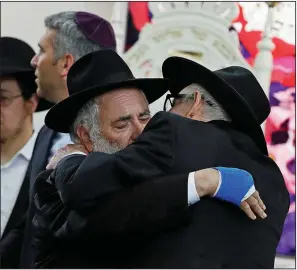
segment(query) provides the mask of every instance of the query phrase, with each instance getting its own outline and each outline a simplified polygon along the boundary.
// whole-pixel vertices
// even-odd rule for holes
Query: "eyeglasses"
[[[166,111],[168,111],[173,108],[176,104],[176,102],[185,97],[186,97],[186,94],[176,94],[178,95],[167,94],[164,104],[163,110]],[[211,101],[205,99],[204,95],[201,95],[201,99],[205,101],[205,103],[211,107],[214,105]]]
[[[0,95],[0,105],[4,107],[11,105],[11,104],[13,101],[14,100],[17,98],[22,97],[22,94],[18,94],[20,95],[12,96],[8,97],[8,96],[5,97]]]
[[[176,103],[176,101],[186,96],[185,94],[176,94],[178,95],[167,94],[166,97],[164,104],[163,110],[165,111],[169,111]]]

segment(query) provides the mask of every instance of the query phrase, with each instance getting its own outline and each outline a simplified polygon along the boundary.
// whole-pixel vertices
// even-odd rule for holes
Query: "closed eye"
[[[150,118],[151,116],[150,111],[149,110],[145,110],[143,113],[139,114],[139,119],[142,120],[146,120]]]
[[[143,115],[145,116],[140,116],[139,119],[142,120],[146,120],[150,119],[150,115]]]
[[[120,130],[126,128],[128,124],[128,122],[124,122],[119,124],[116,126],[117,127],[115,128]]]

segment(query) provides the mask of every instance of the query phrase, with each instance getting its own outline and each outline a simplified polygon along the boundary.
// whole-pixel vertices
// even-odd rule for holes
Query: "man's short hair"
[[[181,93],[185,94],[185,96],[183,100],[185,102],[189,102],[194,101],[195,95],[194,93],[197,91],[200,92],[202,98],[206,103],[207,104],[211,104],[211,106],[205,106],[204,109],[204,116],[208,121],[217,120],[221,120],[229,122],[233,121],[231,119],[231,118],[224,109],[221,105],[205,88],[200,85],[196,83],[192,83],[194,84],[189,85],[182,90]]]
[[[53,41],[53,45],[55,57],[56,61],[57,60],[67,53],[72,54],[75,61],[87,54],[102,49],[99,45],[87,38],[79,28],[75,20],[76,12],[72,11],[68,11],[66,12],[62,12],[51,15],[45,18],[45,24],[46,28],[56,30],[56,35]]]
[[[100,97],[95,97],[88,101],[79,111],[72,125],[69,133],[70,137],[73,142],[78,143],[80,139],[79,138],[76,132],[76,130],[78,126],[82,126],[87,129],[90,133],[94,133],[92,137],[93,137],[98,133],[99,133],[100,126],[99,117],[99,101]]]

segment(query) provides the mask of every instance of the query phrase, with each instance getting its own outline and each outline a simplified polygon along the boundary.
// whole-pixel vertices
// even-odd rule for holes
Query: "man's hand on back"
[[[86,148],[82,145],[78,144],[69,144],[59,149],[50,160],[50,161],[46,168],[47,170],[51,169],[55,169],[60,160],[66,156],[77,153],[81,154],[85,154],[87,155],[89,153]]]
[[[227,201],[231,203],[239,206],[246,214],[250,218],[254,220],[257,216],[263,218],[267,217],[264,211],[266,208],[258,193],[255,189],[253,179],[251,175],[246,171],[240,169],[219,167],[215,169],[208,169],[200,170],[195,172],[195,179],[196,189],[199,197],[207,196],[211,196],[215,198]]]

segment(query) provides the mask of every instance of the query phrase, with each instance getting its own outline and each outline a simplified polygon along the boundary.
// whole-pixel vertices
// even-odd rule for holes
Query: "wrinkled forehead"
[[[121,116],[130,115],[137,115],[142,113],[147,110],[148,110],[149,106],[148,102],[143,92],[136,88],[119,88],[104,94],[99,98],[100,113],[108,114],[108,118],[116,118]]]
[[[128,104],[134,101],[137,101],[137,103],[143,103],[148,105],[147,99],[146,98],[144,94],[140,89],[136,88],[128,87],[130,88],[118,88],[108,92],[100,96],[100,101],[105,104],[107,104],[112,101],[113,104]]]

